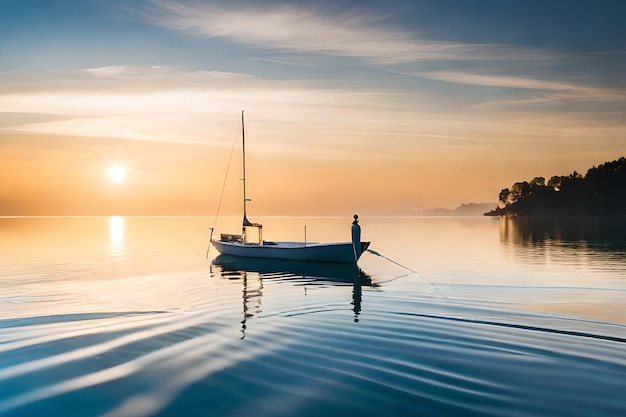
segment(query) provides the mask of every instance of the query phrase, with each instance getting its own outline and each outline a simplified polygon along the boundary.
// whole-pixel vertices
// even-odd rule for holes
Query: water
[[[211,253],[205,258],[211,219],[193,218],[3,218],[0,225],[0,416],[345,416],[416,415],[439,416],[626,416],[626,297],[626,232],[623,218],[602,222],[525,222],[487,218],[361,218],[363,235],[382,256],[364,253],[357,270],[268,262],[245,262]],[[266,240],[302,240],[306,224],[309,241],[349,240],[350,219],[264,218]],[[239,219],[221,219],[217,226],[225,232],[236,231]]]

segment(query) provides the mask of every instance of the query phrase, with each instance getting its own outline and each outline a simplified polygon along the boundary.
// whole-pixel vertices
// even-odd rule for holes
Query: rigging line
[[[367,253],[368,252],[385,259],[390,262],[399,266],[405,269],[418,276],[432,287],[436,291],[442,295],[449,303],[453,302],[446,295],[437,285],[423,277],[423,276],[416,271],[380,253],[371,249],[367,249]]]
[[[239,131],[239,128],[238,128],[233,140],[233,144],[232,145],[226,172],[224,179],[220,197],[214,221],[214,227],[216,226],[219,213],[223,199],[226,185],[231,164],[235,146]]]
[[[234,137],[232,146],[224,179],[220,197],[213,225],[213,227],[209,229],[211,230],[211,237],[207,248],[206,257],[208,260],[208,256],[210,249],[213,232],[217,223],[218,218],[225,191],[226,185],[231,164],[235,146],[239,131],[239,128],[238,128]]]

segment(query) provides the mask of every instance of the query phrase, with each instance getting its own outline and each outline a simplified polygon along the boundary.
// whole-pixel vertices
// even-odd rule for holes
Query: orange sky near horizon
[[[40,135],[17,135],[14,139],[1,134],[3,146],[0,153],[4,162],[0,168],[0,215],[178,215],[215,216],[232,147],[100,138],[65,137]],[[350,216],[354,211],[363,215],[419,215],[422,210],[437,207],[453,208],[466,202],[495,202],[500,189],[515,181],[529,179],[537,175],[565,174],[575,170],[586,172],[588,154],[574,162],[568,157],[566,163],[554,164],[553,172],[540,172],[540,160],[516,163],[515,156],[481,162],[444,151],[430,152],[426,158],[413,151],[403,155],[385,155],[385,147],[373,148],[370,153],[342,157],[324,156],[323,150],[307,156],[305,151],[267,152],[253,137],[247,136],[247,158],[248,196],[253,199],[248,208],[251,217],[273,215],[308,216]],[[238,137],[219,215],[241,215],[241,148]],[[124,167],[127,177],[123,183],[114,183],[108,176],[108,170],[114,163]],[[604,162],[600,153],[596,162]]]

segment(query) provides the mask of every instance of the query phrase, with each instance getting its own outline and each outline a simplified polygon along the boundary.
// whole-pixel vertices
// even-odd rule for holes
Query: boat
[[[213,229],[211,231],[211,243],[219,253],[238,257],[301,261],[306,261],[356,264],[362,254],[369,246],[371,242],[360,242],[361,231],[358,221],[358,215],[355,214],[351,229],[352,241],[344,242],[319,243],[303,242],[275,242],[263,240],[263,228],[262,224],[250,222],[247,217],[247,202],[251,201],[246,195],[246,161],[244,112],[242,111],[241,118],[242,130],[243,196],[243,218],[241,234],[220,234],[220,239],[212,239]]]

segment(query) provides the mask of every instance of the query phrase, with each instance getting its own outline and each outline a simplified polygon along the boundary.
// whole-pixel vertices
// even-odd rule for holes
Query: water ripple
[[[349,291],[344,303],[330,301],[335,296],[316,298],[305,307],[289,301],[293,295],[291,286],[273,298],[279,308],[246,316],[245,340],[237,337],[241,316],[220,309],[220,299],[230,299],[225,294],[191,312],[141,311],[56,316],[41,320],[37,317],[5,320],[3,355],[0,364],[0,413],[8,415],[50,415],[47,411],[60,407],[66,415],[144,416],[195,415],[201,408],[223,415],[244,415],[254,410],[257,416],[315,415],[325,409],[327,415],[342,415],[349,411],[367,416],[423,413],[427,415],[590,415],[615,415],[626,410],[624,404],[609,394],[623,389],[626,363],[622,336],[559,329],[569,324],[553,317],[517,314],[514,320],[499,321],[488,319],[495,310],[411,300],[409,296],[390,310],[386,294],[375,289],[363,294],[369,308],[362,311],[360,323],[353,323]],[[285,281],[266,281],[263,296],[286,287]],[[68,412],[68,404],[83,405],[77,413]],[[345,285],[324,290],[345,292]]]

